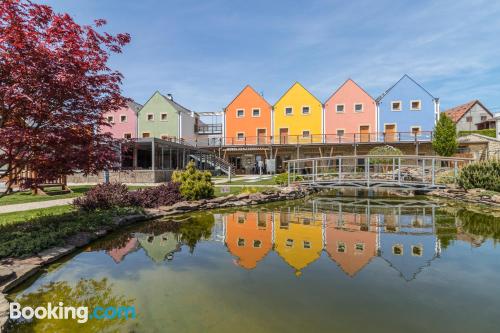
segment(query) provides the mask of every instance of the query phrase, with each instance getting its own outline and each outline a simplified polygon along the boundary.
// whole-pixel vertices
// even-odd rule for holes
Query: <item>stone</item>
[[[9,318],[9,303],[6,299],[4,295],[0,293],[0,331],[1,333],[4,329],[6,324]]]
[[[70,245],[63,247],[56,247],[42,251],[42,252],[38,253],[38,258],[39,256],[42,260],[43,265],[44,264],[48,264],[53,262],[73,252],[75,248],[74,246]]]
[[[191,202],[187,201],[182,201],[170,206],[171,211],[172,210],[189,211],[196,209],[200,206],[200,203],[196,201]]]
[[[499,203],[500,205],[500,195],[493,195],[491,198],[492,201],[496,203]]]
[[[249,197],[249,194],[247,193],[241,193],[237,195],[236,194],[236,198],[239,202],[239,200],[245,199]]]
[[[70,237],[66,240],[66,244],[70,246],[78,247],[82,247],[88,244],[98,237],[94,233],[86,232],[80,232]]]
[[[42,265],[21,264],[19,263],[23,261],[15,261],[13,266],[9,267],[15,272],[15,277],[16,278],[1,286],[0,287],[0,292],[6,292],[14,288],[29,278],[37,273],[40,269]]]
[[[0,284],[2,284],[10,280],[15,277],[15,274],[13,270],[7,267],[1,266],[0,267]]]

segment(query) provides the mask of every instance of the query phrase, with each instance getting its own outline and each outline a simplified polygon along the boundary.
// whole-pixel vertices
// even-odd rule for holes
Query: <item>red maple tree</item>
[[[117,160],[117,152],[110,133],[102,132],[101,128],[107,124],[104,114],[124,106],[127,100],[120,93],[122,74],[108,67],[108,59],[112,53],[121,53],[123,46],[130,42],[129,34],[116,34],[100,33],[96,30],[107,23],[103,20],[96,20],[94,25],[79,25],[67,14],[55,13],[51,7],[24,0],[1,0],[0,5],[0,178],[8,179],[8,189],[15,183],[27,188],[80,170],[87,174],[113,167]]]

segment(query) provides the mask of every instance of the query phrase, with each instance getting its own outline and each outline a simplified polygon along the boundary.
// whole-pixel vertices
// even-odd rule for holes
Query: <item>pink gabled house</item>
[[[137,125],[138,113],[143,106],[133,101],[129,101],[125,107],[113,112],[109,112],[105,114],[105,117],[112,127],[105,127],[101,129],[104,132],[111,132],[114,138],[119,139],[126,139],[137,138]]]
[[[367,92],[351,79],[348,79],[328,98],[324,105],[325,113],[325,126],[326,142],[352,142],[355,140],[358,142],[367,142],[376,140],[376,135],[371,133],[376,133],[376,102]]]

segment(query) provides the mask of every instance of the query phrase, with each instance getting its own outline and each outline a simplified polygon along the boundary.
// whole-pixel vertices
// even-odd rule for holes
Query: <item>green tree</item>
[[[211,173],[207,171],[201,171],[197,169],[192,161],[186,166],[186,169],[182,171],[175,171],[172,176],[172,181],[180,184],[180,191],[183,198],[187,200],[197,200],[210,198],[214,196],[214,187],[211,181]]]
[[[456,127],[453,121],[448,117],[445,114],[441,114],[439,118],[438,122],[435,127],[434,132],[432,144],[434,151],[441,156],[452,156],[455,152],[458,146],[457,138]]]

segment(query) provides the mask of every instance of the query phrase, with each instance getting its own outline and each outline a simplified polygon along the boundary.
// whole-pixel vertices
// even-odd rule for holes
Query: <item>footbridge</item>
[[[465,158],[451,158],[436,156],[399,155],[356,155],[352,156],[341,156],[317,158],[308,158],[291,160],[287,161],[288,175],[288,185],[297,184],[323,188],[383,189],[402,189],[428,191],[435,189],[442,188],[456,177],[461,167],[473,161],[473,159]]]

